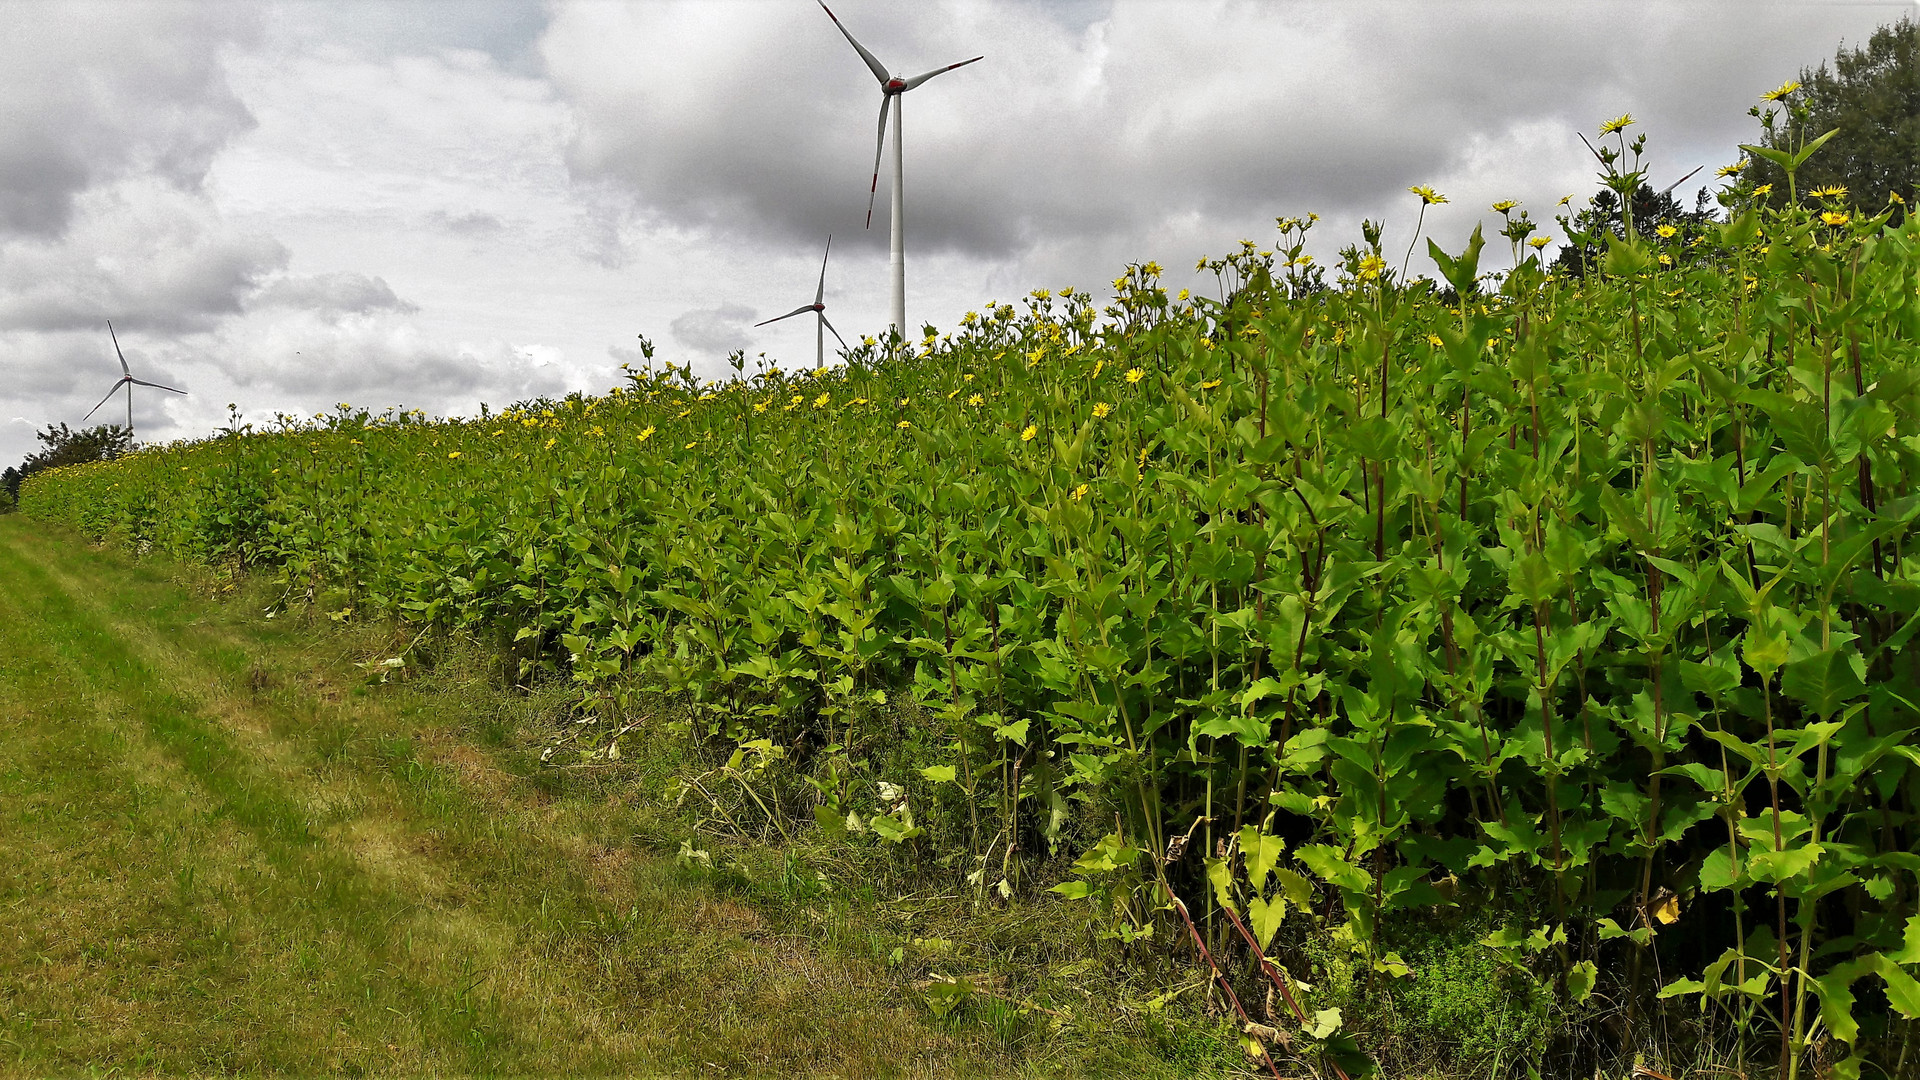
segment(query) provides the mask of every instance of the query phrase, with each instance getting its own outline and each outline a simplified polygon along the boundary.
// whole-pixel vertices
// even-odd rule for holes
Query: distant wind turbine
[[[824,314],[824,278],[832,239],[829,235],[827,243],[814,302],[800,307],[786,314],[755,324],[755,326],[763,326],[811,311],[817,315],[816,334],[816,370],[824,366],[824,335],[821,329],[831,330],[844,349],[848,347],[844,339],[830,323]]]
[[[869,229],[884,148],[889,107],[893,114],[893,151],[891,163],[891,218],[890,267],[892,284],[891,307],[891,325],[904,338],[906,331],[904,267],[904,220],[902,130],[902,95],[938,75],[981,60],[979,56],[906,79],[890,73],[877,57],[858,42],[825,5],[824,0],[819,0],[822,7],[865,62],[881,85],[883,96],[879,117],[875,164],[867,218]]]
[[[127,403],[127,430],[130,437],[133,429],[131,385],[141,385],[169,391],[177,394],[186,395],[185,391],[132,377],[126,359],[117,342],[117,337],[109,321],[107,325],[123,372],[123,377],[116,381],[105,397],[82,418],[82,422],[89,418],[117,392],[125,386]]]

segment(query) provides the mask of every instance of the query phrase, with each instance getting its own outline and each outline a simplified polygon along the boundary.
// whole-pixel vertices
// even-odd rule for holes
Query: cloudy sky
[[[224,422],[231,402],[251,421],[351,404],[458,412],[577,389],[604,392],[645,333],[665,358],[717,375],[730,349],[810,363],[809,320],[750,326],[810,300],[825,236],[836,237],[825,302],[843,334],[879,333],[887,305],[885,181],[872,231],[862,230],[880,94],[870,73],[812,0],[468,0],[151,4],[0,0],[0,428],[0,464],[20,459],[46,423],[77,423],[119,375],[104,323],[111,318],[136,375],[192,392],[135,394],[135,427],[143,441],[202,436]],[[1272,238],[1275,216],[1319,212],[1322,253],[1354,240],[1362,217],[1386,221],[1389,248],[1409,242],[1421,183],[1452,199],[1427,217],[1427,233],[1455,248],[1496,199],[1516,198],[1546,221],[1563,195],[1593,191],[1593,164],[1576,135],[1626,111],[1647,131],[1655,181],[1730,162],[1756,129],[1746,110],[1758,95],[1917,5],[1820,0],[1233,2],[1225,0],[840,0],[835,12],[890,68],[907,75],[983,53],[987,59],[914,90],[905,100],[909,321],[951,327],[964,311],[1038,287],[1105,287],[1127,261],[1157,259],[1183,287],[1197,257]],[[92,422],[126,415],[119,397]]]

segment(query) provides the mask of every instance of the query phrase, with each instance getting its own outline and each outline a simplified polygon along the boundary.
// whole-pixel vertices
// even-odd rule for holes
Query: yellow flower
[[[692,412],[691,407],[684,409],[677,414],[676,419],[686,418]]]
[[[910,421],[902,419],[896,424],[896,428],[902,430],[908,429],[912,426]]]
[[[1558,206],[1567,206],[1574,197],[1574,194],[1568,194],[1558,201]]]
[[[855,406],[861,406],[869,403],[868,399],[861,397],[852,399],[852,401],[848,404]]]
[[[1850,219],[1847,214],[1835,211],[1827,211],[1821,215],[1821,220],[1828,225],[1836,227],[1846,225]]]
[[[1492,210],[1503,215],[1507,214],[1519,205],[1515,200],[1503,200],[1492,205]]]
[[[1670,255],[1663,253],[1657,259],[1662,266],[1670,267],[1674,263]]]
[[[603,429],[600,425],[593,425],[590,430],[591,434],[595,436],[604,436],[605,433]]]
[[[764,413],[770,404],[768,401],[760,401],[753,404],[753,411],[756,413]]]
[[[1135,367],[1128,370],[1125,374],[1126,381],[1130,384],[1136,384],[1145,377],[1145,373],[1142,368]]]
[[[1761,185],[1754,189],[1753,195],[1757,198],[1766,196],[1771,193],[1772,189],[1771,183]]]
[[[1544,236],[1529,239],[1528,244],[1537,250],[1541,250],[1553,242],[1553,238]]]
[[[1815,189],[1808,194],[1814,197],[1824,198],[1829,197],[1842,197],[1848,194],[1848,188],[1843,185],[1834,185]]]
[[[1407,189],[1412,193],[1420,197],[1424,205],[1431,205],[1442,204],[1448,201],[1447,197],[1436,192],[1430,186],[1422,185],[1417,185]]]
[[[1599,134],[1603,136],[1618,133],[1635,122],[1630,114],[1624,114],[1614,119],[1608,121],[1601,126]]]
[[[1030,424],[1023,429],[1019,437],[1023,443],[1032,441],[1037,435],[1037,426]]]
[[[1677,229],[1673,226],[1664,224],[1657,227],[1656,231],[1659,236],[1664,239],[1672,238],[1677,233]]]
[[[1783,83],[1780,87],[1761,96],[1761,100],[1770,101],[1780,101],[1801,88],[1802,84],[1797,81],[1790,81]]]
[[[1439,348],[1444,346],[1444,341],[1436,334],[1430,334],[1426,335],[1426,339],[1432,347]]]
[[[685,450],[689,450],[694,449],[698,444],[697,440],[686,444],[683,448]]]
[[[963,374],[963,382],[970,383],[974,381],[975,375],[970,372]]]
[[[1089,485],[1085,483],[1081,483],[1072,490],[1071,495],[1072,500],[1076,502],[1080,501],[1090,490]]]
[[[831,397],[829,392],[822,392],[813,402],[814,408],[823,408],[830,403]]]
[[[970,406],[978,406],[982,405],[984,400],[981,394],[976,393],[971,395],[966,399],[966,403]]]
[[[1717,178],[1725,178],[1737,175],[1749,165],[1749,160],[1744,158],[1736,162],[1719,168],[1716,173]]]
[[[448,458],[452,460],[460,458],[463,454],[459,451],[453,451],[448,454]]]
[[[1376,280],[1386,268],[1385,260],[1376,255],[1369,254],[1361,260],[1358,266],[1356,276],[1362,282]]]
[[[1098,359],[1091,373],[1090,378],[1097,378],[1101,373],[1104,368],[1106,362],[1104,357]]]
[[[649,425],[640,432],[637,436],[637,442],[642,443],[646,442],[655,434],[656,430],[655,426]]]
[[[1142,447],[1137,456],[1137,463],[1139,467],[1144,468],[1149,451],[1147,447]]]
[[[550,437],[543,446],[543,450],[550,450],[554,446],[558,439]]]
[[[1093,407],[1092,411],[1094,418],[1104,418],[1111,413],[1111,406],[1104,402],[1097,402]]]
[[[1217,379],[1205,381],[1200,385],[1203,390],[1209,390],[1217,387],[1221,384],[1221,380]]]

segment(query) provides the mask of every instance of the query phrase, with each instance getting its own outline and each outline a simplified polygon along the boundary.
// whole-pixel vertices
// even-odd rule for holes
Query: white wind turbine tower
[[[890,316],[892,327],[904,339],[907,325],[905,315],[903,161],[901,142],[902,124],[902,95],[938,75],[980,60],[981,56],[932,70],[910,78],[904,78],[890,73],[877,57],[856,40],[825,5],[824,0],[819,0],[822,7],[865,62],[881,85],[883,96],[879,117],[876,158],[867,219],[869,229],[880,168],[880,161],[884,151],[889,106],[893,113],[893,151],[891,163],[891,217],[890,267],[892,287]]]
[[[844,349],[848,347],[844,339],[824,316],[824,278],[832,239],[829,235],[823,258],[815,299],[812,304],[802,306],[786,314],[755,324],[756,327],[768,325],[807,312],[812,312],[817,315],[816,332],[816,371],[824,367],[824,330],[831,330]]]
[[[139,379],[132,376],[123,353],[117,343],[117,338],[109,320],[108,329],[124,374],[101,400],[82,418],[82,422],[89,418],[117,392],[124,387],[126,391],[127,407],[127,429],[130,437],[133,431],[131,385],[141,385],[169,391],[185,396],[186,392],[175,388]]]

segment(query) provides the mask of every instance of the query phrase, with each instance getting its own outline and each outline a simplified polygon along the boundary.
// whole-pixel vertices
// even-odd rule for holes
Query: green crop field
[[[1036,292],[897,350],[869,342],[823,373],[760,368],[714,384],[672,366],[631,372],[618,390],[448,421],[347,407],[35,476],[20,494],[24,513],[131,549],[248,571],[291,609],[404,624],[401,642],[477,641],[509,685],[570,685],[571,715],[542,753],[549,771],[616,769],[662,736],[689,750],[676,798],[711,837],[815,844],[906,888],[960,893],[982,912],[1022,906],[1074,928],[1078,963],[1172,965],[1166,990],[1211,999],[1281,1075],[1431,1068],[1457,1075],[1623,1076],[1636,1064],[1786,1077],[1914,1075],[1920,996],[1920,552],[1909,548],[1920,503],[1920,222],[1897,228],[1818,195],[1781,211],[1737,205],[1729,223],[1616,239],[1582,278],[1548,273],[1531,256],[1487,287],[1478,231],[1463,250],[1428,252],[1441,280],[1410,280],[1371,236],[1322,288],[1302,255],[1307,222],[1285,221],[1281,244],[1216,260],[1217,295],[1168,297],[1152,264],[1129,266],[1108,306],[1079,291]],[[925,1008],[951,1024],[1006,1008],[1061,1011],[951,968],[924,986]],[[414,654],[398,650],[369,671],[404,678]]]

